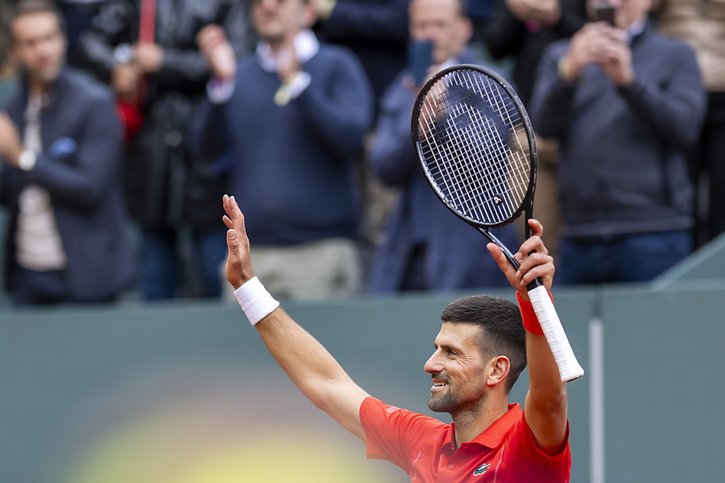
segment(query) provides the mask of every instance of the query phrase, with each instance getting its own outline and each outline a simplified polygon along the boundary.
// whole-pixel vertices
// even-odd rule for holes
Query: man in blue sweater
[[[702,81],[693,51],[684,43],[661,36],[646,24],[651,0],[610,0],[615,8],[614,26],[600,21],[587,24],[569,40],[553,44],[544,55],[530,108],[533,125],[541,135],[559,139],[561,152],[558,182],[563,221],[558,277],[561,284],[649,281],[688,254],[692,245],[689,232],[693,222],[693,187],[687,170],[687,156],[696,144],[704,114],[705,98]]]
[[[361,273],[356,246],[360,208],[356,175],[356,163],[372,119],[372,99],[369,85],[358,61],[345,49],[321,44],[309,29],[315,20],[315,5],[309,0],[253,0],[249,13],[260,41],[255,55],[237,62],[222,30],[215,26],[204,29],[198,37],[200,47],[210,64],[215,77],[209,84],[209,101],[203,106],[197,120],[196,143],[204,158],[217,159],[226,155],[231,161],[230,189],[245,210],[250,238],[254,240],[256,268],[264,277],[272,293],[285,298],[318,298],[355,293],[360,287]]]

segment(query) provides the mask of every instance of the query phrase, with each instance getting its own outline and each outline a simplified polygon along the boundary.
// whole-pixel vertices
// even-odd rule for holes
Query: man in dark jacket
[[[209,221],[219,217],[218,199],[225,190],[225,182],[213,169],[215,163],[191,157],[187,148],[186,128],[205,89],[209,68],[196,47],[195,37],[205,25],[222,24],[240,50],[246,45],[245,2],[234,0],[213,0],[201,2],[190,0],[112,0],[103,4],[93,21],[91,30],[82,37],[81,44],[88,61],[99,78],[112,84],[119,99],[119,109],[126,123],[125,187],[131,216],[140,225],[142,237],[141,270],[141,296],[146,300],[174,298],[181,277],[176,268],[181,266],[183,233],[189,232],[202,283],[199,291],[201,296],[220,296],[218,268],[224,255],[223,234]]]
[[[662,36],[647,25],[650,0],[611,0],[616,10],[613,26],[603,22],[588,23],[569,40],[552,44],[545,54],[531,104],[532,121],[542,136],[556,138],[560,141],[559,189],[563,220],[558,279],[562,283],[598,283],[648,281],[687,255],[691,250],[690,229],[693,223],[693,187],[688,172],[686,158],[697,142],[705,111],[705,92],[693,50],[682,42]]]
[[[368,156],[372,171],[384,184],[402,189],[400,199],[393,211],[375,255],[370,278],[370,289],[375,292],[386,293],[417,290],[451,290],[502,285],[507,282],[493,262],[483,255],[486,244],[485,238],[449,211],[438,199],[425,178],[410,140],[410,120],[418,88],[411,72],[403,71],[389,87],[382,101],[380,115]],[[473,28],[460,0],[413,0],[410,4],[410,33],[413,41],[431,41],[433,45],[429,63],[431,71],[456,63],[475,63],[474,59],[465,50]],[[516,246],[513,228],[508,227],[496,233],[509,246]]]
[[[5,281],[15,303],[19,305],[110,301],[118,296],[134,276],[134,259],[129,238],[127,218],[118,179],[121,131],[110,92],[89,78],[64,66],[65,39],[59,14],[52,3],[42,0],[26,0],[19,3],[10,18],[11,53],[21,70],[21,88],[0,116],[0,201],[9,207],[10,217],[5,256]]]

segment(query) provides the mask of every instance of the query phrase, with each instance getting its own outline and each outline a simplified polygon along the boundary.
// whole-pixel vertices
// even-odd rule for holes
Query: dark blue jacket
[[[121,191],[119,175],[121,149],[121,130],[112,95],[107,89],[79,72],[68,68],[62,72],[51,93],[49,103],[41,112],[41,131],[43,151],[32,170],[25,172],[2,163],[0,167],[0,201],[9,208],[10,217],[5,248],[5,282],[7,290],[12,292],[12,273],[15,268],[15,239],[18,210],[18,195],[25,186],[31,183],[42,187],[49,193],[50,201],[67,259],[67,274],[70,293],[75,301],[105,300],[117,294],[129,285],[135,275],[135,261],[130,240],[129,226]],[[24,126],[23,118],[27,103],[27,92],[22,88],[5,108],[22,136]]]
[[[533,125],[542,136],[557,138],[559,143],[558,187],[563,218],[562,235],[572,237],[609,237],[615,235],[688,229],[693,223],[693,185],[688,172],[687,155],[696,146],[705,110],[705,92],[694,52],[683,42],[665,37],[648,27],[631,44],[632,58],[636,79],[630,87],[618,89],[597,65],[588,66],[578,83],[568,85],[558,77],[558,61],[568,49],[568,40],[552,44],[543,57],[530,111]]]
[[[383,99],[375,137],[368,153],[369,162],[373,172],[384,184],[402,189],[400,200],[392,212],[374,259],[369,285],[371,292],[391,293],[400,290],[407,268],[407,263],[415,247],[424,244],[426,251],[425,265],[428,290],[451,290],[508,285],[486,249],[487,238],[448,210],[440,201],[425,178],[411,140],[411,118],[415,96],[404,82],[406,74],[402,73],[392,84]],[[518,247],[513,228],[508,227],[494,232],[514,253]]]

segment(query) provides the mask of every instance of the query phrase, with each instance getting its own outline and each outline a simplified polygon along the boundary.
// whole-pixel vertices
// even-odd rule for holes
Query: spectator
[[[536,72],[541,56],[548,45],[556,40],[570,37],[586,23],[586,0],[499,0],[494,17],[485,30],[483,37],[490,54],[496,59],[513,58],[513,78],[524,104],[528,109],[536,77]],[[561,222],[556,183],[556,175],[558,156],[556,143],[537,136],[536,140],[539,165],[535,203],[537,210],[537,216],[547,228],[548,239],[546,244],[554,257],[558,249],[558,233]]]
[[[199,295],[217,298],[222,291],[217,267],[224,257],[224,234],[208,220],[219,216],[218,199],[226,188],[225,181],[206,168],[208,163],[190,156],[185,137],[187,126],[205,90],[210,69],[195,45],[195,36],[205,25],[224,24],[239,50],[244,48],[246,32],[244,4],[235,0],[210,0],[202,3],[191,0],[112,0],[103,4],[92,22],[92,29],[82,37],[82,48],[97,75],[106,82],[111,82],[119,98],[119,108],[126,123],[128,144],[125,159],[125,186],[131,215],[141,228],[141,295],[144,300],[168,299],[177,296],[176,287],[182,278],[177,268],[183,265],[184,241],[190,237],[202,282]],[[187,280],[187,288],[193,281]]]
[[[80,40],[85,31],[90,28],[92,20],[98,12],[102,4],[109,0],[57,0],[56,2],[63,16],[68,43],[66,57],[68,64],[80,69],[86,68],[85,61],[80,44]]]
[[[556,42],[545,52],[533,98],[531,112],[534,124],[543,136],[557,138],[560,143],[559,188],[563,217],[559,280],[567,284],[647,281],[685,257],[692,249],[688,230],[692,227],[693,189],[687,170],[686,154],[695,146],[704,114],[705,98],[700,74],[693,51],[682,42],[661,36],[647,24],[650,0],[615,1],[615,27],[603,22],[588,23],[568,41]]]
[[[255,269],[263,275],[273,293],[284,298],[317,298],[355,293],[360,288],[361,274],[356,243],[359,225],[359,205],[355,161],[361,153],[363,140],[371,121],[371,92],[364,72],[354,56],[346,49],[321,43],[309,29],[315,20],[315,5],[309,0],[253,0],[249,14],[260,39],[256,54],[237,63],[223,31],[217,27],[206,28],[199,36],[199,42],[216,78],[210,85],[211,101],[204,105],[198,123],[196,144],[205,158],[211,159],[230,152],[232,157],[231,190],[246,210],[248,231],[255,244]]]
[[[357,55],[370,80],[376,105],[386,88],[405,64],[407,39],[407,0],[316,0],[318,7],[318,21],[316,25],[316,31],[322,41],[347,47]]]
[[[725,231],[725,162],[725,1],[710,1],[698,2],[678,0],[661,0],[658,21],[662,32],[688,42],[696,51],[700,68],[702,72],[708,96],[707,110],[698,151],[695,156],[694,171],[696,186],[700,187],[700,181],[706,181],[707,190],[698,193],[705,201],[706,211],[698,222],[696,241],[701,245]]]
[[[449,211],[438,199],[426,180],[410,139],[410,120],[418,88],[410,72],[404,70],[392,84],[383,99],[380,117],[368,155],[372,170],[384,183],[401,188],[401,197],[392,214],[375,257],[370,278],[370,290],[387,293],[398,291],[456,289],[504,285],[506,281],[493,261],[481,256],[487,240]],[[465,14],[461,0],[412,0],[409,9],[411,41],[433,41],[430,73],[452,64],[475,62],[465,48],[472,32],[472,23]],[[517,246],[512,226],[497,232],[506,245]]]
[[[19,2],[9,21],[11,53],[23,75],[20,92],[13,97],[0,117],[0,200],[9,208],[10,218],[5,251],[5,284],[17,305],[93,302],[102,302],[114,300],[131,283],[134,273],[134,262],[118,176],[121,129],[117,119],[111,93],[84,75],[64,65],[65,38],[59,13],[54,5],[44,0],[27,0]]]

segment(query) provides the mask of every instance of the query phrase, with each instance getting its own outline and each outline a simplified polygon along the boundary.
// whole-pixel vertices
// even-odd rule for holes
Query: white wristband
[[[252,326],[256,326],[259,321],[268,315],[280,305],[265,288],[256,276],[246,282],[234,291],[234,295],[245,314],[249,320]]]

